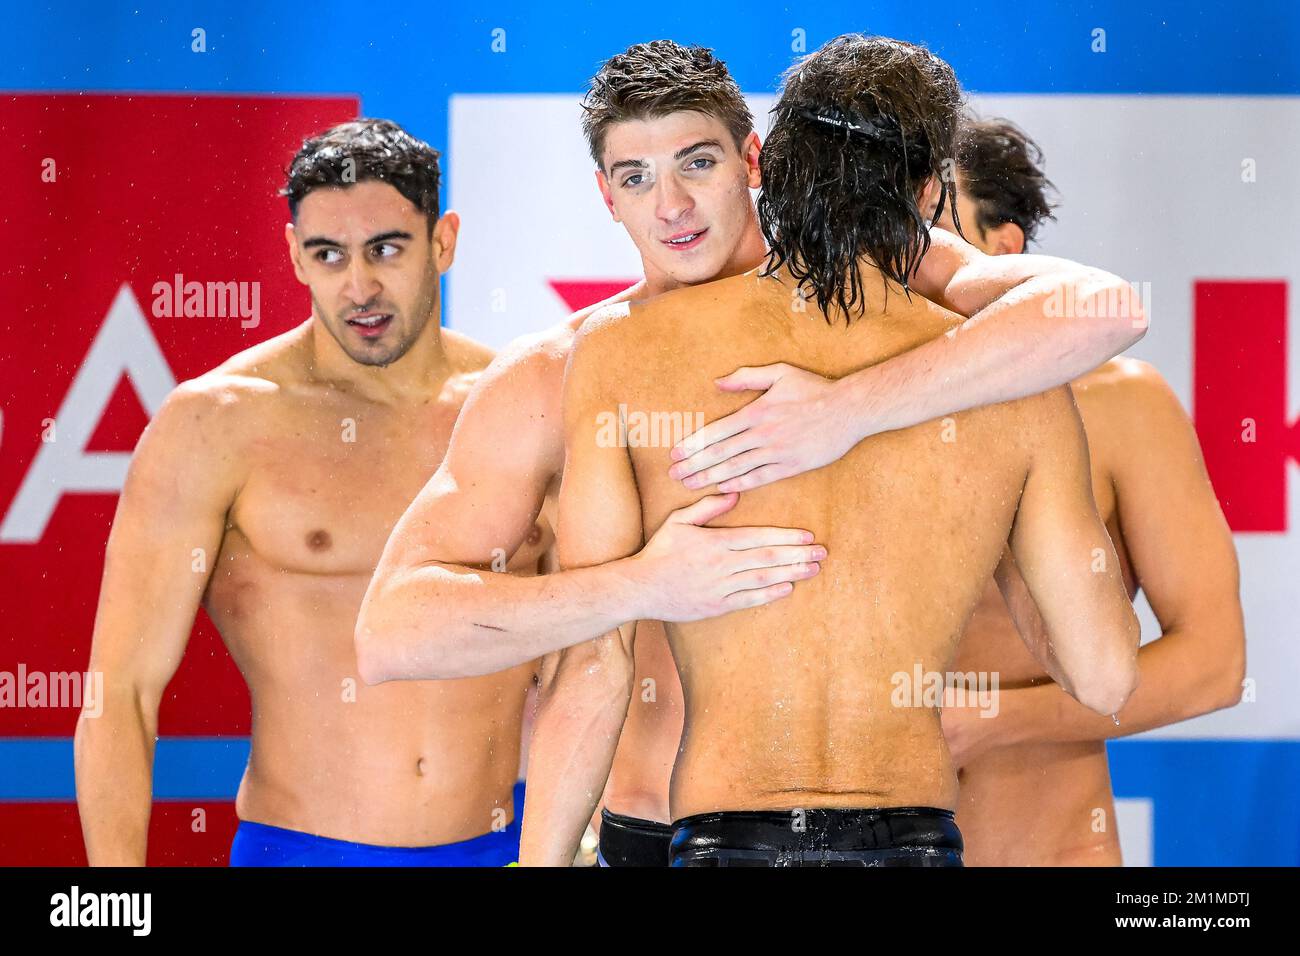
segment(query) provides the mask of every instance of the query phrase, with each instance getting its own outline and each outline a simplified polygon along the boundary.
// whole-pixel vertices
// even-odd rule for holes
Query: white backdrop
[[[1151,331],[1130,354],[1156,364],[1189,410],[1192,390],[1192,281],[1209,278],[1267,278],[1300,281],[1300,226],[1295,214],[1294,157],[1300,154],[1300,99],[1275,97],[1044,96],[973,97],[977,113],[1010,117],[1043,146],[1047,172],[1062,194],[1057,223],[1046,223],[1036,250],[1078,259],[1150,286]],[[564,319],[569,311],[551,281],[632,279],[641,273],[634,246],[600,201],[581,128],[575,95],[453,96],[451,107],[451,206],[463,216],[462,242],[450,281],[449,324],[493,345]],[[1288,534],[1237,534],[1249,647],[1249,676],[1257,682],[1257,702],[1152,732],[1155,737],[1228,737],[1300,739],[1300,715],[1293,689],[1300,672],[1300,594],[1293,571],[1300,556],[1300,506],[1292,495]],[[772,96],[749,98],[762,134]],[[1153,616],[1140,600],[1145,640],[1160,633]],[[1290,375],[1288,410],[1300,407],[1300,375]],[[1300,370],[1300,337],[1290,337],[1288,366]],[[1242,162],[1254,158],[1256,181],[1242,182]]]

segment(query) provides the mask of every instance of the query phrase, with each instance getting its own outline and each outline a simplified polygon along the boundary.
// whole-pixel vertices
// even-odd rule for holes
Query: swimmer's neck
[[[766,253],[749,261],[729,262],[725,268],[717,274],[695,283],[679,281],[666,274],[648,269],[646,278],[636,298],[641,299],[648,299],[677,289],[701,285],[746,273],[762,265],[766,258]]]
[[[396,361],[386,366],[366,365],[352,359],[342,348],[314,312],[309,322],[308,346],[312,376],[321,381],[350,387],[370,400],[387,405],[422,404],[439,395],[452,370],[452,363],[444,347],[439,312],[435,310],[409,350]]]
[[[723,267],[718,273],[697,283],[679,281],[666,273],[652,267],[648,261],[642,260],[645,278],[644,286],[638,298],[650,298],[677,289],[694,285],[700,285],[746,273],[760,266],[767,257],[767,248],[755,221],[751,228],[747,230]]]

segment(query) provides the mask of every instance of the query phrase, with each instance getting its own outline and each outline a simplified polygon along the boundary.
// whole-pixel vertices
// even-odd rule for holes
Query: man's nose
[[[681,219],[693,209],[693,202],[689,193],[675,176],[660,176],[656,184],[656,216],[665,222],[672,223]]]
[[[371,302],[377,295],[381,286],[365,256],[352,258],[347,271],[343,294],[356,305],[361,306]]]

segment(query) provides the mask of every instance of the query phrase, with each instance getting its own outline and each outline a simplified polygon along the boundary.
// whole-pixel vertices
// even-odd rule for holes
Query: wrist
[[[869,367],[850,374],[834,382],[831,400],[832,420],[844,423],[849,441],[848,447],[852,447],[861,441],[892,428],[882,414],[876,367]]]
[[[591,569],[600,575],[597,591],[613,619],[612,626],[643,619],[656,619],[651,606],[653,599],[643,562],[638,553]]]

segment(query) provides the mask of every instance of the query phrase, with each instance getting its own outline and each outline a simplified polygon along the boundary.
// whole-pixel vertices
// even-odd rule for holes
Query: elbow
[[[359,678],[368,686],[374,686],[390,680],[393,676],[384,641],[378,638],[373,630],[367,625],[363,614],[359,619],[354,632],[354,640]]]
[[[1105,273],[1085,281],[1086,290],[1085,297],[1090,307],[1087,314],[1094,316],[1104,326],[1109,348],[1113,349],[1111,356],[1121,353],[1141,340],[1147,332],[1149,321],[1139,288],[1115,276]]]
[[[437,680],[476,676],[481,673],[456,655],[458,623],[453,617],[455,604],[450,595],[441,592],[422,595],[418,605],[413,604],[403,574],[374,578],[362,603],[354,630],[354,645],[359,677],[365,684],[372,686],[394,680]],[[439,613],[425,612],[428,607],[440,608]]]
[[[380,684],[398,677],[397,668],[399,653],[398,641],[399,635],[386,611],[387,582],[376,576],[363,599],[354,628],[354,646],[359,677],[368,687]]]
[[[1120,713],[1138,686],[1140,679],[1138,652],[1140,641],[1140,626],[1129,605],[1124,621],[1116,627],[1115,632],[1123,636],[1111,649],[1098,654],[1086,671],[1074,684],[1074,696],[1084,706],[1103,716],[1110,716]]]
[[[1235,706],[1242,701],[1246,676],[1246,662],[1244,633],[1234,643],[1232,651],[1216,671],[1212,685],[1210,705],[1206,712],[1225,709]]]
[[[389,656],[387,652],[386,629],[381,626],[380,619],[382,615],[386,581],[376,572],[356,614],[356,623],[352,629],[352,646],[356,653],[356,674],[368,688],[389,680]]]
[[[1121,662],[1098,675],[1076,683],[1073,694],[1080,704],[1102,716],[1111,716],[1121,712],[1138,686],[1139,676],[1136,661],[1127,665]]]

